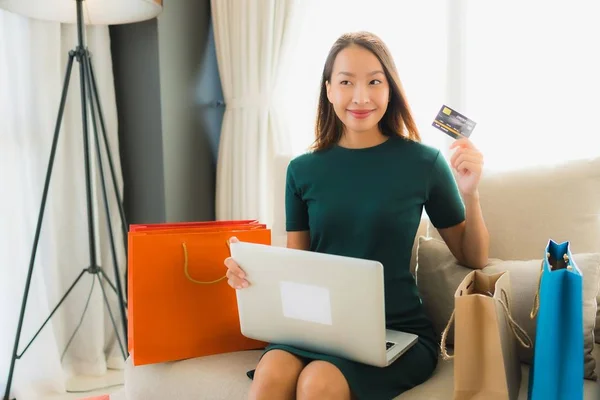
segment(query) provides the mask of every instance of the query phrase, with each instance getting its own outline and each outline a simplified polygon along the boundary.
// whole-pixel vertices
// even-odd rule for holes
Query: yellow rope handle
[[[455,311],[454,309],[449,320],[443,332],[442,333],[440,347],[442,357],[444,360],[448,360],[454,358],[454,355],[449,355],[447,351],[446,341],[447,339],[447,335],[451,325],[455,317]]]
[[[524,329],[520,327],[518,323],[514,320],[511,314],[511,308],[508,296],[505,290],[501,288],[501,294],[503,298],[499,300],[500,304],[502,305],[507,317],[509,321],[509,324],[513,333],[521,345],[526,348],[532,348],[533,344],[531,339]]]
[[[539,274],[537,287],[536,292],[534,296],[534,303],[532,307],[532,309],[530,313],[530,319],[534,319],[536,317],[537,313],[539,310],[539,297],[541,285],[541,280],[543,272],[544,262],[544,260],[542,260]],[[549,254],[547,254],[547,257],[549,257]]]
[[[222,277],[216,280],[212,281],[202,281],[196,280],[191,277],[189,273],[188,266],[188,257],[187,246],[185,242],[182,243],[182,244],[184,256],[184,272],[187,279],[191,282],[197,284],[202,284],[207,285],[219,283],[221,281],[227,278],[226,274]],[[230,242],[226,241],[227,246],[229,247],[229,243]]]
[[[534,298],[534,303],[532,309],[530,313],[530,319],[534,319],[538,313],[540,304],[539,298],[541,286],[541,282],[544,266],[544,260],[542,260],[538,281],[537,289]],[[568,270],[572,271],[573,269],[572,265],[569,265],[569,257],[566,253],[562,256]],[[547,253],[546,256],[550,264],[550,257],[551,257],[550,253]]]
[[[510,303],[506,291],[502,288],[501,293],[504,299],[499,300],[500,304],[502,305],[508,319],[511,330],[521,345],[526,348],[531,348],[533,345],[531,339],[524,329],[520,327],[518,323],[513,318],[510,311]],[[454,358],[454,355],[450,355],[447,351],[447,347],[446,343],[449,330],[455,317],[455,310],[453,311],[450,318],[441,336],[440,349],[443,360],[448,360]]]

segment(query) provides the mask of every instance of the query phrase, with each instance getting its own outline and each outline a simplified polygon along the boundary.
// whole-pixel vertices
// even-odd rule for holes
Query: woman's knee
[[[344,376],[338,368],[332,364],[324,361],[313,361],[306,366],[302,371],[298,379],[297,388],[297,397],[299,400],[322,399],[351,399],[351,392],[348,384]]]
[[[249,398],[254,399],[293,398],[295,394],[298,378],[305,364],[301,359],[292,354],[282,350],[271,350],[264,355],[259,362],[254,374],[254,378],[251,386]]]

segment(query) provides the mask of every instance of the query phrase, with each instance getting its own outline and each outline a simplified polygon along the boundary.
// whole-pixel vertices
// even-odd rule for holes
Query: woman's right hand
[[[228,279],[228,283],[232,288],[237,289],[242,289],[248,287],[249,285],[248,281],[245,278],[245,273],[233,259],[232,257],[227,257],[224,262],[225,266],[227,267],[227,271],[226,275]],[[236,237],[232,237],[229,241],[231,243],[240,242]]]

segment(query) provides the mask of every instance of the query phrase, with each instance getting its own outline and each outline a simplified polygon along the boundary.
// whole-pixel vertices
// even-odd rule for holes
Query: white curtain
[[[0,10],[0,222],[0,356],[0,396],[4,393],[27,272],[69,50],[76,46],[76,30],[74,26],[32,20]],[[79,64],[75,60],[58,146],[19,348],[20,353],[78,275],[90,263],[85,195],[84,165],[80,99]],[[34,393],[62,392],[68,389],[70,377],[77,375],[103,375],[109,366],[121,368],[120,351],[116,350],[114,334],[97,280],[83,320],[67,352],[61,360],[69,339],[79,324],[92,286],[92,276],[86,273],[63,305],[16,365],[12,393],[20,398],[34,398]],[[117,118],[108,27],[93,27],[87,29],[87,44],[91,53],[119,187],[122,187],[117,138]],[[98,170],[94,152],[93,212],[96,223],[97,259],[111,280],[115,282]],[[124,269],[125,259],[119,217],[112,185],[108,178],[108,195],[117,248],[119,265]],[[105,285],[118,324],[117,296]]]
[[[269,225],[272,220],[272,179],[275,154],[289,151],[289,134],[280,122],[280,106],[283,97],[279,89],[279,81],[289,64],[286,62],[295,42],[301,22],[301,15],[298,11],[298,0],[211,0],[218,66],[226,105],[219,146],[217,170],[216,207],[217,220],[256,218]]]

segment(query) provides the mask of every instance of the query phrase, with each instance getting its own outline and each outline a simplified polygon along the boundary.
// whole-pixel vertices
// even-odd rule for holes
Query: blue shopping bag
[[[530,371],[528,396],[530,400],[578,400],[583,399],[584,363],[583,313],[582,274],[572,258],[569,242],[557,243],[550,239],[546,248],[546,256],[542,262],[539,287],[535,299],[531,317],[537,319],[533,364]]]

